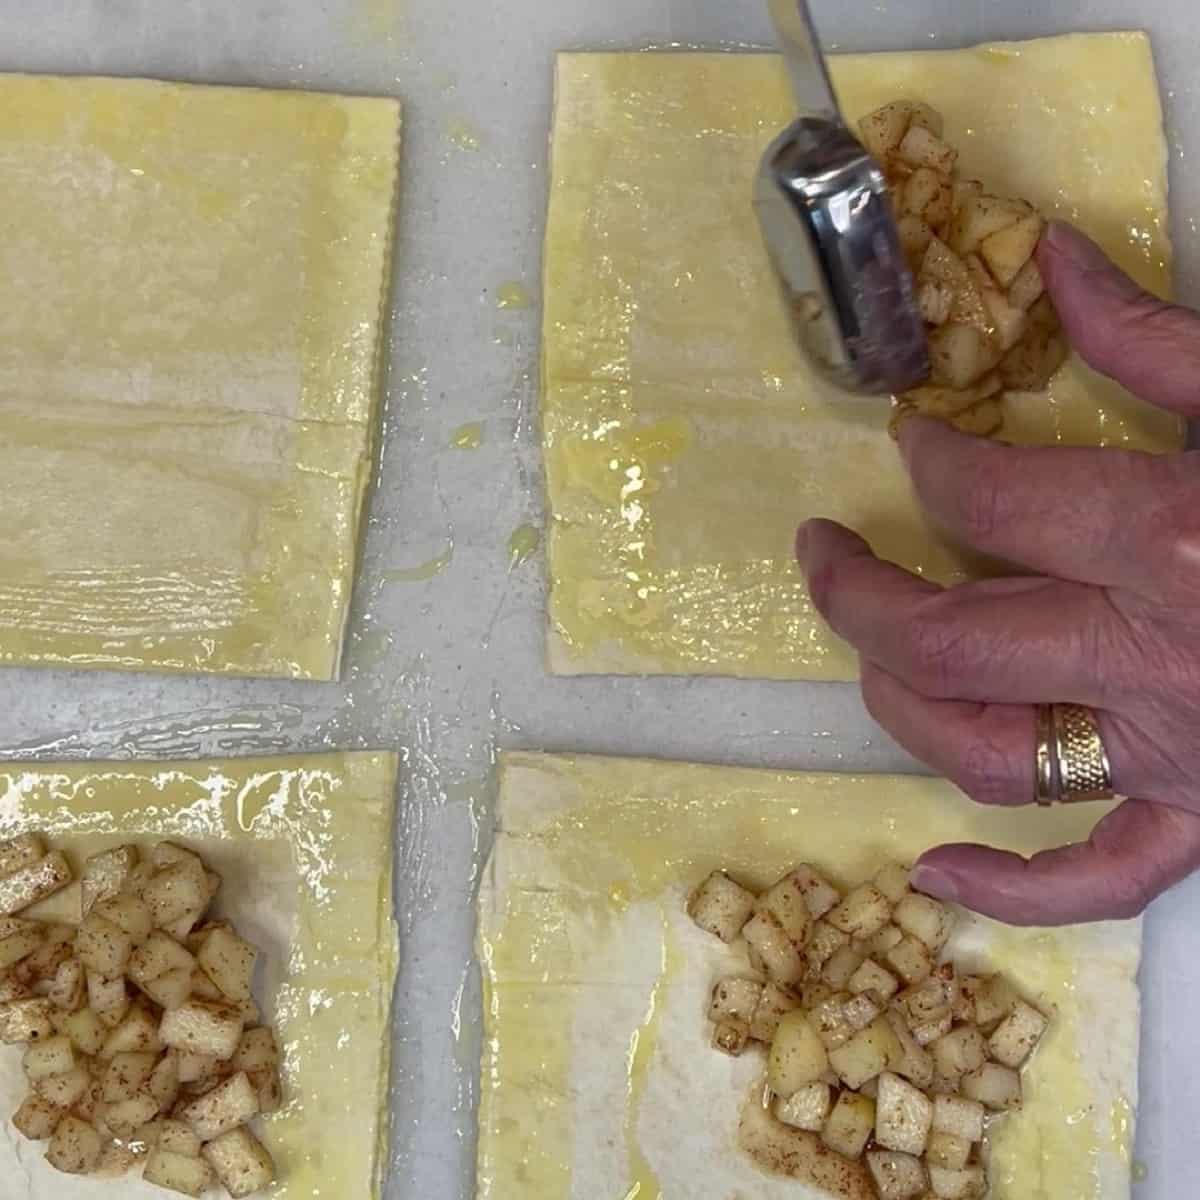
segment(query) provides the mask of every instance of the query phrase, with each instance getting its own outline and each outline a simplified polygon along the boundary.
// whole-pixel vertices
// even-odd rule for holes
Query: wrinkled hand
[[[979,846],[949,845],[928,852],[916,866],[917,887],[1016,924],[1051,924],[1133,916],[1200,862],[1200,454],[1153,455],[1109,449],[1017,448],[968,437],[929,419],[913,418],[904,423],[900,446],[922,504],[953,536],[979,550],[1038,573],[941,588],[877,559],[859,536],[829,521],[808,522],[797,539],[815,605],[861,655],[863,695],[871,713],[900,743],[984,804],[1031,804],[1034,794],[1034,704],[1072,701],[1096,709],[1119,793],[1130,798],[1099,823],[1089,841],[1025,858]],[[1115,268],[1095,245],[1065,225],[1052,226],[1038,253],[1043,273],[1073,345],[1088,363],[1155,405],[1200,418],[1200,316],[1151,298]]]

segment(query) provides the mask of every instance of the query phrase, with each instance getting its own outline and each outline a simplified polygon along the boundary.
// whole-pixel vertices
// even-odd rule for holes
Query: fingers
[[[1113,264],[1095,243],[1065,223],[1053,222],[1043,239],[1037,260],[1072,345],[1092,367],[1114,379],[1149,402],[1191,416],[1200,415],[1200,316],[1160,300],[1145,292]]]
[[[862,692],[867,709],[875,720],[908,752],[953,782],[973,800],[990,805],[1025,805],[1034,801],[1034,713],[1029,706],[930,700],[909,688],[898,679],[871,663],[862,663]]]
[[[1001,579],[943,589],[876,558],[861,537],[828,521],[811,521],[800,531],[797,550],[808,577],[811,600],[836,632],[857,648],[863,659],[882,668],[920,694],[933,699],[972,700],[999,703],[1030,703],[1052,699],[1103,707],[1109,685],[1121,676],[1121,662],[1130,657],[1122,626],[1101,590],[1047,579]]]
[[[1195,484],[1181,488],[1177,463],[1160,456],[1111,450],[1060,448],[1017,448],[965,435],[942,422],[914,416],[900,427],[900,446],[922,505],[952,536],[982,552],[1048,574],[1085,583],[1144,591],[1149,581],[1171,578],[1173,571],[1171,532],[1179,524],[1172,510],[1186,498],[1193,512],[1197,501]]]
[[[919,890],[1015,925],[1054,925],[1135,917],[1157,896],[1185,877],[1200,863],[1200,816],[1178,808],[1141,801],[1127,801],[1102,819],[1087,842],[1037,854],[1030,859],[980,846],[954,845],[931,850],[917,862],[912,883]]]

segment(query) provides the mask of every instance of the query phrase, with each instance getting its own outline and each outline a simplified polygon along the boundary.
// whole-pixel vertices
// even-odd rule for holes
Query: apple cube
[[[81,896],[82,912],[86,916],[98,901],[119,893],[138,862],[138,852],[134,845],[123,845],[91,855],[85,861],[81,878]]]
[[[944,947],[953,929],[955,918],[951,910],[934,899],[920,894],[913,893],[904,897],[897,903],[894,914],[895,924],[907,934],[917,938],[935,955]]]
[[[72,880],[72,873],[68,863],[60,852],[52,851],[44,857],[0,878],[0,915],[12,915],[65,888]]]
[[[813,921],[804,895],[795,879],[790,875],[780,880],[761,896],[758,902],[758,911],[769,913],[792,942],[799,947],[803,946],[810,934]]]
[[[831,925],[825,920],[818,920],[813,927],[808,944],[805,949],[805,956],[812,971],[819,971],[836,952],[849,944],[849,936]]]
[[[947,1133],[972,1143],[982,1141],[984,1133],[985,1109],[979,1101],[956,1095],[940,1095],[934,1098],[933,1130]]]
[[[767,1077],[770,1088],[777,1096],[790,1097],[806,1085],[821,1078],[829,1068],[829,1059],[824,1045],[817,1031],[804,1012],[796,1010],[783,1015],[769,1052]]]
[[[177,1009],[166,1012],[163,1017],[160,1032],[163,1045],[180,1050],[209,1054],[218,1059],[229,1059],[236,1050],[243,1031],[242,1020],[238,1014],[226,1006],[209,1002],[193,1000]]]
[[[66,1036],[59,1034],[45,1039],[29,1046],[24,1055],[23,1065],[26,1076],[32,1081],[43,1077],[65,1073],[75,1067],[75,1051],[70,1039]]]
[[[1006,289],[1013,283],[1022,269],[1032,258],[1045,228],[1044,220],[1037,213],[1023,216],[1012,224],[991,234],[980,243],[979,250],[993,276]]]
[[[753,913],[757,897],[754,893],[738,884],[722,871],[715,871],[693,892],[687,907],[688,913],[699,927],[728,943],[733,943]]]
[[[890,1072],[886,1071],[879,1075],[876,1108],[875,1140],[883,1148],[919,1157],[924,1154],[932,1124],[933,1104],[925,1094],[907,1081]]]
[[[155,927],[160,928],[206,906],[209,896],[209,887],[204,870],[198,861],[181,861],[168,865],[157,871],[141,889],[141,894],[150,909]]]
[[[213,1140],[203,1148],[203,1156],[213,1168],[224,1187],[235,1200],[240,1200],[269,1186],[275,1176],[275,1167],[269,1152],[248,1129],[242,1127],[231,1131]]]
[[[1027,1060],[1039,1043],[1048,1026],[1047,1018],[1024,1001],[1018,1000],[1009,1015],[1002,1021],[987,1044],[992,1058],[999,1063],[1011,1068],[1019,1068]]]
[[[1030,258],[1009,287],[1008,298],[1010,304],[1023,311],[1028,311],[1045,293],[1045,285],[1036,258]]]
[[[131,1140],[139,1130],[158,1115],[158,1106],[154,1098],[144,1093],[140,1093],[105,1105],[103,1112],[103,1123],[115,1136],[123,1141]]]
[[[128,1013],[118,1026],[110,1032],[100,1053],[101,1059],[110,1060],[121,1053],[159,1053],[162,1047],[157,1020],[148,1009],[140,1005],[132,1006]]]
[[[976,1021],[985,1032],[990,1027],[995,1027],[1013,1011],[1019,999],[1017,992],[1002,974],[994,974],[980,980],[975,990]]]
[[[933,969],[934,960],[927,946],[912,935],[906,935],[883,956],[885,964],[908,985],[914,985],[928,978]]]
[[[885,1017],[900,1047],[900,1055],[889,1064],[892,1070],[919,1088],[927,1089],[932,1085],[934,1074],[934,1066],[931,1054],[917,1042],[901,1014],[893,1010],[888,1012]]]
[[[872,991],[887,1001],[899,990],[899,982],[896,977],[872,960],[867,958],[850,977],[847,983],[848,990],[854,995]]]
[[[963,1077],[961,1083],[962,1092],[967,1098],[980,1102],[986,1108],[994,1112],[1019,1110],[1022,1106],[1022,1093],[1020,1076],[1013,1069],[990,1062]]]
[[[748,1027],[744,1023],[719,1022],[714,1025],[712,1043],[714,1048],[732,1057],[741,1056],[749,1041]]]
[[[235,1002],[247,1001],[251,996],[251,984],[257,953],[255,948],[231,931],[217,929],[206,939],[196,955],[196,961],[201,969],[226,997]]]
[[[28,922],[0,940],[0,970],[5,970],[14,966],[40,948],[43,942],[43,936],[41,928],[33,922]]]
[[[822,1131],[822,1139],[826,1146],[847,1158],[854,1160],[860,1158],[873,1131],[875,1119],[875,1105],[874,1100],[851,1091],[843,1091],[839,1097]]]
[[[749,946],[760,957],[770,978],[780,985],[787,987],[797,983],[805,974],[805,960],[800,950],[770,913],[760,911],[755,913],[745,925],[742,932]]]
[[[798,1004],[796,998],[773,982],[768,981],[762,988],[760,996],[751,1019],[750,1028],[750,1036],[757,1041],[768,1043],[773,1040],[781,1018],[784,1014],[797,1008]]]
[[[891,906],[886,896],[871,884],[865,884],[855,889],[830,911],[826,919],[835,928],[853,938],[863,939],[871,937],[891,921]]]
[[[927,1177],[925,1168],[919,1159],[906,1154],[888,1151],[872,1150],[867,1153],[866,1160],[880,1200],[910,1200],[923,1194],[927,1185]]]
[[[103,1141],[95,1127],[68,1113],[59,1123],[50,1142],[46,1157],[51,1166],[64,1173],[80,1175],[91,1174],[99,1163],[103,1149]]]
[[[800,1088],[789,1097],[777,1099],[773,1110],[778,1120],[794,1128],[819,1133],[824,1127],[831,1109],[832,1095],[830,1085],[822,1080],[817,1080]]]
[[[86,1066],[80,1062],[67,1071],[59,1074],[45,1076],[32,1081],[33,1089],[48,1103],[58,1108],[66,1109],[76,1106],[88,1092],[92,1084],[92,1078]]]
[[[930,1135],[926,1151],[926,1158],[929,1164],[951,1170],[960,1170],[968,1165],[972,1144],[965,1139],[948,1133],[933,1131]]]
[[[904,938],[904,934],[895,924],[888,924],[870,938],[860,943],[871,957],[881,958]]]
[[[160,1145],[152,1151],[147,1160],[143,1173],[144,1180],[157,1186],[189,1196],[199,1197],[212,1186],[214,1174],[208,1163],[199,1157],[185,1155],[163,1149]]]
[[[9,1044],[40,1041],[50,1037],[55,1033],[55,1027],[51,1018],[54,1010],[48,999],[32,998],[10,1001],[0,1006],[0,1041]]]
[[[46,856],[46,845],[40,834],[28,833],[0,842],[0,878],[14,874],[23,869],[34,865]]]
[[[845,1085],[852,1089],[858,1089],[885,1070],[891,1057],[896,1054],[896,1039],[889,1026],[881,1019],[851,1037],[849,1041],[829,1052],[829,1064]]]
[[[763,994],[763,985],[753,980],[730,977],[719,981],[713,988],[708,1015],[709,1019],[715,1022],[727,1021],[742,1024],[749,1027]],[[260,1038],[264,1033],[274,1041],[269,1029],[246,1030],[239,1049],[246,1045],[249,1037]],[[263,1063],[241,1064],[241,1069],[258,1069],[265,1065],[274,1065]]]
[[[852,944],[847,944],[834,952],[822,968],[821,977],[828,985],[838,990],[844,989],[864,961],[863,953]]]
[[[211,1141],[253,1118],[259,1111],[257,1093],[245,1072],[239,1072],[187,1105],[179,1115],[203,1142]]]
[[[809,1013],[809,1018],[828,1052],[846,1044],[854,1035],[855,1031],[850,1025],[846,1017],[845,1004],[850,998],[849,993],[833,993],[814,1004]]]
[[[869,154],[882,163],[897,151],[912,122],[913,106],[910,102],[898,101],[887,104],[860,120],[859,128],[863,143]]]
[[[863,993],[853,996],[843,1004],[843,1015],[848,1025],[856,1032],[864,1029],[880,1017],[883,1011],[883,1000],[876,994]]]
[[[90,1008],[83,1008],[70,1014],[64,1023],[63,1031],[82,1055],[93,1056],[99,1054],[107,1037],[108,1032],[96,1014]]]
[[[141,985],[143,992],[163,1009],[169,1011],[181,1007],[192,997],[193,989],[194,971],[184,968],[169,971]]]
[[[137,1091],[147,1082],[156,1065],[157,1057],[153,1052],[124,1052],[113,1055],[102,1076],[101,1098],[104,1103],[110,1104],[127,1098]]]
[[[117,979],[124,974],[133,950],[133,941],[129,934],[93,911],[81,922],[76,939],[76,954],[88,970],[106,979]]]
[[[986,1175],[983,1168],[977,1165],[964,1168],[960,1170],[951,1170],[931,1165],[929,1169],[930,1179],[933,1196],[940,1200],[979,1200],[987,1194],[988,1187]]]
[[[953,1077],[977,1070],[987,1060],[987,1044],[978,1029],[972,1026],[960,1026],[932,1043],[930,1048],[936,1069],[942,1076]]]
[[[914,168],[927,167],[943,175],[950,175],[954,168],[958,155],[957,151],[925,127],[913,123],[903,137],[897,151],[898,158]]]
[[[12,1117],[13,1126],[26,1138],[35,1141],[42,1141],[51,1138],[59,1122],[65,1114],[65,1110],[50,1103],[35,1093],[27,1096]]]

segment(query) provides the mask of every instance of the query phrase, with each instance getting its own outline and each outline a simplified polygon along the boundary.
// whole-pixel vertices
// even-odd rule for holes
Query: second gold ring
[[[1073,704],[1038,705],[1036,710],[1035,771],[1035,801],[1041,805],[1111,799],[1114,794],[1110,762],[1095,713],[1087,707]]]

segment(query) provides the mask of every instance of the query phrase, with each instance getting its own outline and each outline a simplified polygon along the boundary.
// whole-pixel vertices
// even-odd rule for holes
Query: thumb
[[[914,888],[1015,925],[1053,926],[1090,921],[1130,918],[1139,914],[1155,897],[1183,879],[1200,864],[1200,817],[1187,810],[1131,799],[1107,814],[1096,826],[1087,842],[1039,853],[1029,858],[976,845],[945,845],[926,853],[913,868]]]
[[[1058,310],[1071,343],[1089,365],[1153,404],[1190,416],[1200,416],[1200,316],[1190,310],[1167,303],[1145,291],[1111,262],[1098,245],[1067,223],[1052,222],[1039,248],[1038,261],[1048,290]]]

